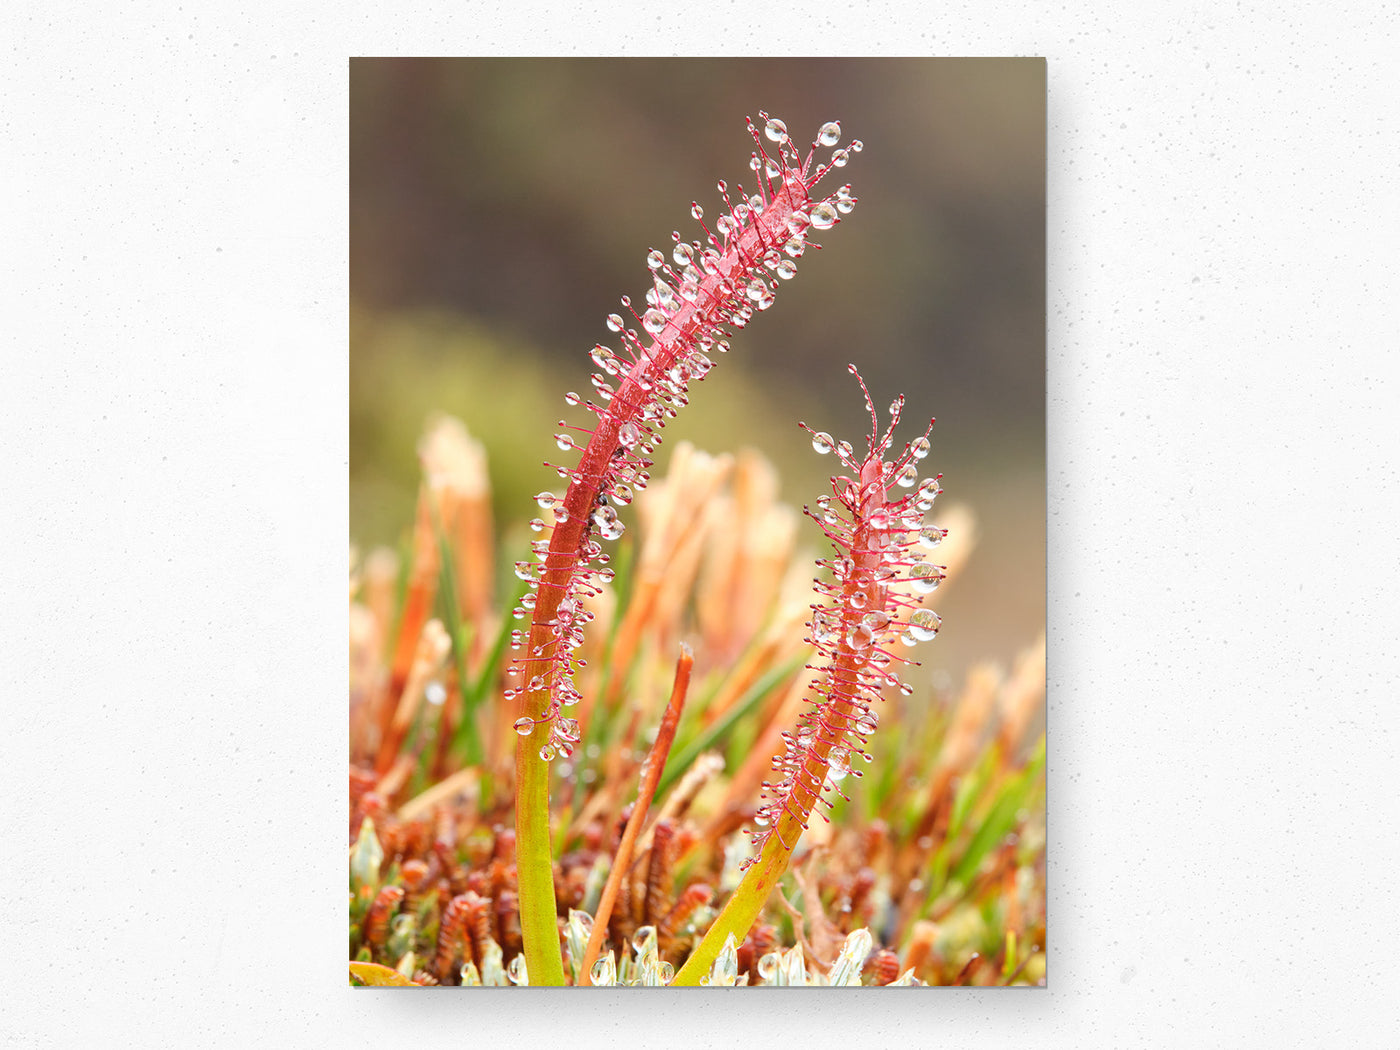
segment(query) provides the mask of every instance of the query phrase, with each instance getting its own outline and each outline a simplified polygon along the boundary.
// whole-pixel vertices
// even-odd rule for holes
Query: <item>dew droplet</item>
[[[663,253],[658,250],[652,249],[648,254],[646,258],[647,266],[652,270],[656,270],[665,265],[665,257]]]
[[[552,506],[555,500],[553,492],[543,491],[536,495],[535,499],[539,507],[544,508],[548,508]]]
[[[609,315],[606,319],[606,325],[610,331],[617,333],[622,331],[624,327],[624,322],[622,317],[615,313]]]
[[[637,444],[641,437],[641,433],[640,428],[633,422],[629,421],[623,423],[618,431],[618,439],[621,444],[628,448],[632,448]]]
[[[944,570],[940,567],[925,563],[919,563],[912,567],[909,574],[909,578],[914,591],[921,594],[928,594],[936,590],[945,577]]]
[[[534,723],[529,717],[523,717],[514,722],[514,730],[521,736],[528,736],[533,731]]]
[[[869,647],[874,640],[875,632],[871,627],[862,621],[851,628],[847,634],[847,643],[852,649],[861,650]]]
[[[549,762],[556,758],[557,750],[552,744],[547,743],[539,749],[539,756],[542,761]]]
[[[658,334],[664,329],[667,320],[666,315],[657,309],[653,308],[646,311],[643,317],[643,327],[650,333],[654,335]]]
[[[624,506],[630,503],[634,497],[633,489],[624,482],[617,482],[611,488],[609,494],[614,503],[619,506]]]
[[[836,781],[843,780],[850,770],[850,751],[843,747],[835,747],[829,752],[828,759],[829,766],[828,773],[829,779]]]
[[[613,507],[605,505],[597,509],[593,515],[593,521],[603,539],[614,540],[621,536],[625,530],[625,526],[617,517],[617,512]]]
[[[771,141],[779,143],[784,143],[789,139],[789,135],[786,126],[784,122],[775,118],[770,118],[765,125],[765,135]]]
[[[785,280],[791,279],[796,274],[797,270],[796,264],[789,259],[784,259],[776,266],[776,272],[778,277]]]
[[[541,532],[545,527],[545,522],[539,518],[535,518],[530,521],[529,524],[530,529],[535,532]]]
[[[564,433],[555,434],[556,445],[560,450],[567,451],[575,447],[572,437]]]
[[[847,150],[839,149],[833,152],[830,159],[831,164],[837,167],[843,167],[849,162],[849,154]]]
[[[838,214],[834,206],[824,201],[815,205],[811,211],[811,225],[817,229],[828,229],[835,225],[838,220]]]
[[[833,146],[839,141],[841,130],[839,122],[832,121],[823,124],[819,129],[817,139],[819,145],[826,146]]]
[[[704,214],[703,209],[699,203],[693,202],[691,210],[692,217],[697,220],[701,220]]]
[[[836,630],[832,618],[819,614],[815,614],[811,622],[811,628],[814,642],[820,645],[831,642],[836,636]]]
[[[915,506],[921,511],[927,511],[932,507],[936,498],[943,491],[939,482],[936,478],[929,478],[920,484],[916,494]]]
[[[939,546],[946,536],[946,530],[932,526],[922,529],[919,536],[919,542],[923,547],[931,549]]]
[[[920,436],[911,443],[911,453],[914,459],[918,460],[922,460],[929,454],[931,447],[929,440],[927,438]]]
[[[932,639],[937,633],[941,625],[941,618],[936,612],[926,609],[920,609],[911,616],[909,626],[905,633],[913,637],[914,641],[927,641]]]
[[[830,434],[823,432],[817,432],[812,435],[812,445],[815,451],[821,454],[825,454],[829,453],[836,447],[835,442]]]
[[[875,631],[881,630],[888,626],[892,621],[890,614],[882,610],[875,610],[868,613],[863,617],[862,622]]]
[[[918,476],[918,471],[916,466],[912,463],[906,465],[898,474],[896,478],[897,484],[904,488],[912,487]]]

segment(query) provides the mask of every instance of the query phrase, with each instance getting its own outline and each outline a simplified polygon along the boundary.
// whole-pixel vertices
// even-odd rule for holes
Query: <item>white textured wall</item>
[[[1397,579],[1400,209],[1395,6],[1327,3],[980,4],[965,13],[917,3],[649,5],[495,7],[473,3],[68,4],[13,0],[0,7],[0,588],[0,1044],[19,1046],[569,1046],[745,1046],[787,1026],[777,1046],[1396,1046],[1396,950]],[[344,981],[344,607],[346,480],[346,57],[351,54],[736,52],[752,53],[1032,54],[1049,57],[1049,330],[1051,949],[1049,991],[746,995],[593,993],[546,1004],[539,995],[351,993]]]

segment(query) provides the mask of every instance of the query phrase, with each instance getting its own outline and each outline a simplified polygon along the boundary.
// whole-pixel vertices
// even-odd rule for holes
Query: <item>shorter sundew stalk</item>
[[[763,131],[747,122],[757,150],[750,158],[759,191],[750,195],[719,182],[725,208],[710,232],[698,203],[691,208],[706,238],[687,243],[675,232],[671,260],[655,249],[646,256],[653,284],[640,315],[625,296],[621,302],[645,333],[641,336],[618,314],[609,315],[606,326],[621,338],[622,354],[600,344],[591,353],[600,370],[591,377],[601,403],[567,394],[568,405],[583,403],[598,419],[592,430],[563,425],[555,440],[562,451],[580,448],[574,434],[586,435],[577,467],[555,469],[570,482],[563,499],[541,492],[537,502],[554,513],[551,534],[533,545],[537,561],[517,563],[517,575],[531,586],[516,617],[531,616],[530,629],[513,633],[512,648],[526,650],[512,668],[526,685],[505,695],[519,701],[516,793],[520,910],[526,960],[532,985],[564,983],[551,866],[547,762],[559,755],[570,756],[581,735],[577,721],[560,713],[581,699],[573,680],[588,613],[582,601],[613,576],[599,540],[614,540],[624,532],[615,507],[629,504],[636,489],[644,488],[663,424],[687,403],[689,383],[704,377],[713,363],[708,353],[728,351],[729,326],[743,328],[757,311],[771,307],[778,284],[794,275],[811,231],[831,229],[856,203],[847,185],[825,198],[815,198],[813,189],[831,168],[844,166],[860,141],[834,150],[825,164],[813,164],[817,146],[835,146],[841,135],[837,122],[823,124],[804,160],[782,122],[760,113]],[[764,138],[778,147],[771,157],[763,145]],[[531,524],[543,532],[544,520]]]
[[[672,983],[692,986],[706,975],[729,935],[741,944],[787,867],[792,853],[814,810],[827,819],[817,806],[832,807],[829,791],[846,798],[838,785],[848,774],[860,778],[852,758],[872,759],[863,747],[880,722],[875,707],[886,687],[912,692],[890,669],[894,664],[910,662],[893,651],[897,640],[907,647],[935,637],[941,622],[937,614],[919,606],[918,596],[932,591],[943,577],[943,568],[925,563],[917,547],[936,547],[945,533],[923,522],[941,489],[939,476],[919,481],[917,464],[929,453],[928,428],[892,461],[885,460],[905,401],[901,395],[890,406],[890,424],[883,437],[870,395],[861,381],[873,425],[866,457],[857,460],[850,445],[809,429],[816,451],[835,454],[851,474],[831,478],[833,494],[804,509],[833,543],[836,555],[819,563],[830,569],[834,580],[816,584],[825,602],[813,606],[809,637],[823,658],[821,674],[794,733],[783,732],[784,752],[772,760],[779,779],[763,784],[764,801],[755,817],[755,855],[746,862],[746,877]]]

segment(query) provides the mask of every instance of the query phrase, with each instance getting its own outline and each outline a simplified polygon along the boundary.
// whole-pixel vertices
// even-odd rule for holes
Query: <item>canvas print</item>
[[[364,59],[350,62],[349,982],[365,986],[1040,986],[1046,982],[1044,265],[1045,67],[1042,60]]]

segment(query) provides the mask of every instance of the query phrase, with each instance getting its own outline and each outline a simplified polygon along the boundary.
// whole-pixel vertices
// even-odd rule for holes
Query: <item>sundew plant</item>
[[[863,450],[804,424],[813,449],[838,464],[829,491],[803,510],[832,548],[804,585],[792,513],[777,501],[774,469],[755,452],[734,460],[678,444],[663,476],[653,478],[664,429],[746,328],[857,205],[850,184],[829,185],[864,147],[828,121],[801,147],[782,121],[762,113],[749,125],[751,188],[719,182],[719,214],[691,205],[699,236],[646,254],[651,287],[605,319],[611,339],[592,348],[591,393],[564,396],[576,419],[558,422],[558,491],[539,492],[530,548],[513,561],[518,600],[503,616],[490,589],[496,558],[486,459],[462,422],[435,419],[419,447],[424,479],[407,559],[381,550],[351,561],[350,971],[352,983],[416,985],[1034,984],[1044,975],[1043,737],[1033,733],[1044,688],[1044,642],[1032,643],[1011,672],[979,666],[954,702],[931,705],[907,673],[942,623],[932,603],[970,551],[971,512],[958,508],[934,522],[942,476],[925,470],[933,421],[900,440],[902,394],[882,413],[852,364],[871,422]]]

